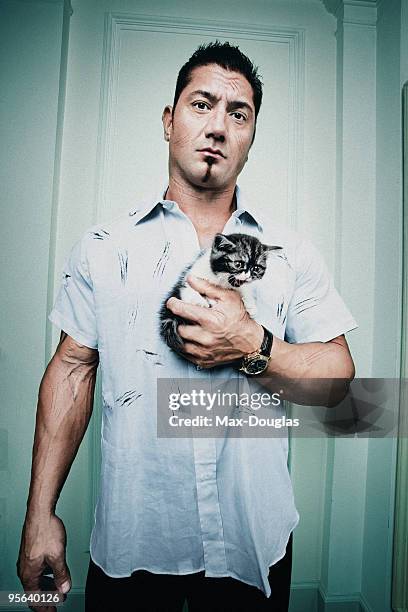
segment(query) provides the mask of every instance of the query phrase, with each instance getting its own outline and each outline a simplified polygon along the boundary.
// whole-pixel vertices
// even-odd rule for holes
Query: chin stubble
[[[203,176],[202,181],[203,183],[207,182],[210,177],[211,173],[211,167],[213,164],[215,160],[213,157],[209,156],[207,156],[206,158],[205,156],[205,161],[207,164],[207,168],[204,177]]]

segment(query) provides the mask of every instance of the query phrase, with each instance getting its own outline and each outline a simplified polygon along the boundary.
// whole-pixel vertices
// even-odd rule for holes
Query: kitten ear
[[[265,251],[280,250],[283,248],[279,246],[273,246],[262,244],[263,248]]]
[[[220,250],[228,252],[235,250],[236,246],[232,241],[228,239],[228,237],[218,232],[215,236],[213,244],[213,250]]]

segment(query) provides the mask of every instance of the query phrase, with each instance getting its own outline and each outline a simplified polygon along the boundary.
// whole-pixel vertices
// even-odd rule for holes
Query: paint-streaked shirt
[[[288,467],[288,433],[277,437],[160,438],[157,434],[157,380],[163,378],[212,380],[238,378],[243,389],[248,379],[229,365],[200,370],[167,347],[158,333],[158,315],[161,304],[183,269],[200,250],[197,234],[191,221],[179,208],[176,202],[162,199],[163,190],[158,198],[154,198],[111,222],[92,227],[73,248],[64,269],[62,284],[49,319],[77,341],[99,351],[103,406],[101,440],[102,460],[100,490],[91,538],[91,558],[111,577],[126,577],[139,568],[158,573],[184,574],[202,571],[209,577],[230,576],[257,587],[269,597],[271,591],[268,580],[268,568],[284,556],[289,535],[299,522]],[[224,233],[247,233],[257,236],[263,243],[283,247],[269,258],[265,277],[253,286],[257,307],[256,320],[280,338],[292,343],[315,341],[325,342],[356,327],[356,323],[334,287],[332,279],[321,256],[309,241],[294,231],[274,224],[272,214],[259,213],[245,201],[237,187],[237,206],[223,229]],[[285,408],[281,405],[272,409],[274,417],[285,415]]]

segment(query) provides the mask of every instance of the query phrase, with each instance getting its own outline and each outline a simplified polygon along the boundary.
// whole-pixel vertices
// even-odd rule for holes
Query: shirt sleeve
[[[49,320],[79,343],[91,348],[97,348],[98,343],[93,288],[85,252],[85,238],[75,244],[64,266],[61,285],[52,310],[49,316]]]
[[[357,327],[357,324],[333,284],[333,280],[321,255],[309,240],[304,239],[299,246],[296,258],[296,266],[297,272],[294,292],[289,304],[287,316],[287,322],[285,338],[289,343],[326,342]]]

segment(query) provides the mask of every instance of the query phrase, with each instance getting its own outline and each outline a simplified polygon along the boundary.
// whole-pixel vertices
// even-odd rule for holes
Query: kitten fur
[[[166,306],[167,300],[171,297],[175,297],[188,303],[208,307],[212,306],[211,300],[202,296],[187,283],[186,278],[189,274],[208,281],[216,286],[235,290],[240,294],[248,314],[253,318],[256,313],[256,304],[253,298],[250,283],[261,279],[265,273],[267,258],[270,251],[280,249],[281,247],[264,245],[256,237],[246,234],[237,233],[226,235],[219,233],[215,235],[211,246],[201,251],[198,255],[182,272],[178,280],[163,302],[159,314],[161,336],[169,347],[177,351],[182,350],[183,342],[177,331],[178,324],[191,324],[191,322],[172,313]]]

